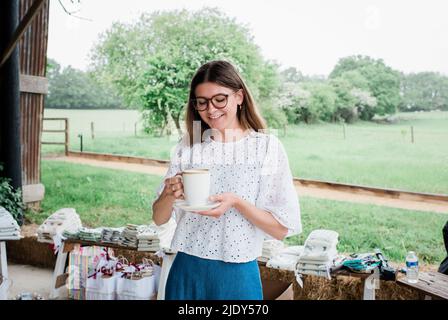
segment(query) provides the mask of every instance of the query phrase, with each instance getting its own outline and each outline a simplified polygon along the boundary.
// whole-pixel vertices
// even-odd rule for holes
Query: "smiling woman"
[[[266,128],[265,121],[260,115],[255,105],[254,100],[248,88],[237,71],[230,63],[223,61],[213,61],[202,66],[197,72],[191,81],[189,97],[189,101],[186,112],[186,126],[190,140],[190,144],[200,142],[205,132],[210,129],[214,130],[215,140],[227,142],[234,139],[237,140],[242,136],[235,136],[240,131],[250,129],[258,131]],[[196,120],[200,127],[200,136],[195,136],[196,133],[193,127]],[[226,132],[234,135],[226,137]]]
[[[264,133],[265,126],[248,89],[233,65],[225,61],[212,61],[200,67],[192,79],[186,113],[187,133],[177,146],[170,162],[170,167],[157,193],[159,198],[153,203],[153,218],[156,224],[164,224],[174,215],[178,225],[170,248],[178,252],[167,279],[165,299],[246,299],[255,300],[262,299],[262,290],[259,270],[256,259],[261,255],[264,237],[282,239],[287,235],[299,234],[301,230],[300,209],[286,153],[280,141],[274,135]],[[184,185],[179,175],[187,169],[208,168],[210,173],[210,200],[220,205],[206,211],[186,210],[174,205],[175,201],[184,198]],[[198,183],[195,188],[202,187]]]

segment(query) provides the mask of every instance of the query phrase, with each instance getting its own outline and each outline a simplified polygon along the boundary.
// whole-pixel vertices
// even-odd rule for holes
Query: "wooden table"
[[[155,252],[153,251],[137,251],[137,248],[126,247],[114,244],[77,240],[67,240],[62,242],[61,247],[58,252],[51,286],[50,299],[57,299],[60,295],[60,291],[64,285],[68,276],[65,272],[65,268],[67,261],[67,254],[74,249],[75,245],[92,246],[98,246],[116,249],[133,251],[141,254],[154,256]],[[331,273],[333,277],[342,276],[360,278],[363,283],[363,300],[375,300],[375,291],[379,286],[379,272],[371,273],[372,274],[350,272],[345,270],[339,270]],[[262,279],[271,280],[269,277],[278,281],[287,282],[293,284],[293,290],[301,290],[295,279],[294,271],[275,269],[266,267],[266,262],[258,260],[258,265],[269,270],[268,275],[266,275],[261,272]]]
[[[423,296],[425,300],[429,300],[433,298],[437,299],[441,299],[448,300],[448,275],[443,274],[438,272],[419,272],[419,279],[417,283],[409,283],[404,275],[400,275],[397,280],[397,284],[416,290]]]

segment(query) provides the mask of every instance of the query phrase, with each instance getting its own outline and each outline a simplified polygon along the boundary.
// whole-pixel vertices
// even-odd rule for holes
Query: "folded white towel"
[[[286,247],[279,252],[282,254],[287,254],[299,256],[303,254],[304,248],[304,246],[289,246],[287,247]]]
[[[318,230],[313,230],[309,235],[306,241],[320,241],[325,243],[330,244],[337,242],[338,240],[339,235],[336,231],[330,230],[320,229],[316,229]]]
[[[288,254],[278,254],[267,261],[266,266],[272,268],[286,270],[294,271],[296,268],[297,263],[299,258],[299,256]]]
[[[324,262],[333,260],[337,255],[337,249],[333,248],[329,251],[308,251],[305,249],[301,256],[300,261],[304,262],[315,263],[324,263]]]

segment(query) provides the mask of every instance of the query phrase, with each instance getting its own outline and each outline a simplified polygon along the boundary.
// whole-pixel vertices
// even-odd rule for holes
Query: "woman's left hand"
[[[220,202],[219,206],[213,209],[205,211],[197,211],[195,212],[204,216],[208,216],[218,218],[223,215],[226,211],[235,206],[236,202],[238,201],[238,197],[233,193],[221,193],[223,194],[218,194],[210,196],[208,200],[215,202]]]

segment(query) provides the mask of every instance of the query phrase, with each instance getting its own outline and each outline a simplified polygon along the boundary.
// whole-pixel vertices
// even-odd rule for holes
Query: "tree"
[[[101,77],[114,85],[128,106],[138,106],[147,116],[146,126],[148,131],[162,133],[171,116],[179,132],[181,131],[180,121],[185,107],[190,81],[194,73],[200,65],[211,60],[225,59],[235,64],[247,82],[256,99],[267,99],[276,92],[278,86],[276,64],[264,61],[247,28],[238,24],[235,20],[228,17],[218,10],[207,8],[193,13],[185,10],[144,14],[133,24],[114,23],[100,38],[92,53],[92,67]]]
[[[310,92],[302,88],[302,86],[292,82],[286,82],[282,85],[282,89],[278,98],[278,103],[281,108],[285,114],[287,119],[288,123],[297,124],[304,119],[302,115],[305,110],[307,102],[310,96]]]
[[[407,75],[403,75],[401,88],[402,98],[402,102],[399,108],[404,111],[433,110],[448,110],[448,77],[444,76],[439,73],[431,72],[423,72],[419,73],[412,73]]]
[[[149,59],[147,69],[141,76],[136,83],[138,88],[135,93],[143,108],[143,112],[144,126],[148,132],[162,134],[167,126],[170,114],[179,132],[181,136],[180,120],[188,94],[185,85],[189,82],[191,74],[188,69],[182,67],[182,63],[175,61],[168,62],[166,58],[161,56],[154,56]],[[160,130],[154,130],[154,128],[160,128]]]
[[[120,107],[122,102],[107,84],[102,84],[95,78],[93,74],[72,68],[71,65],[61,70],[61,66],[54,59],[47,59],[47,77],[49,80],[49,88],[45,103],[47,108],[113,108]]]
[[[330,121],[333,119],[333,115],[336,110],[337,95],[332,86],[326,83],[305,83],[302,88],[309,92],[308,98],[303,102],[302,106],[299,113],[300,115],[299,119],[306,123],[310,123],[318,121],[316,120],[326,121]]]
[[[290,67],[280,72],[280,76],[283,83],[293,83],[297,84],[304,80],[304,77],[301,71],[298,70],[294,67]]]
[[[392,114],[396,112],[400,102],[400,73],[385,65],[382,60],[376,60],[366,56],[357,55],[359,56],[351,56],[340,59],[338,63],[330,74],[331,79],[337,78],[343,76],[345,72],[356,71],[367,80],[368,88],[372,96],[376,98],[377,102],[375,113],[379,115]]]
[[[357,112],[358,117],[363,120],[370,120],[374,117],[375,113],[375,109],[377,105],[377,99],[371,95],[369,91],[364,90],[356,88],[351,89],[351,94],[355,99],[355,105]]]
[[[332,79],[328,82],[333,88],[336,95],[335,105],[334,108],[335,110],[332,116],[332,121],[343,121],[349,123],[354,122],[357,117],[356,99],[351,93],[353,88],[352,84],[347,80],[341,77]]]

